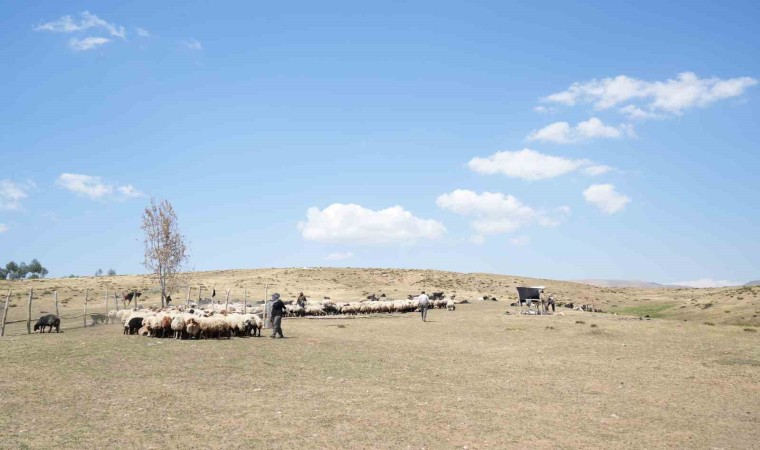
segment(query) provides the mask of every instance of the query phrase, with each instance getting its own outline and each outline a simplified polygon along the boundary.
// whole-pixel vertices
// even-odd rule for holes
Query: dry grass
[[[12,337],[1,340],[3,394],[0,400],[0,429],[3,445],[10,448],[89,447],[175,448],[180,447],[350,448],[531,447],[698,447],[752,448],[759,438],[760,340],[736,327],[710,327],[666,321],[624,320],[615,316],[575,312],[549,317],[502,315],[503,306],[492,303],[464,304],[455,312],[432,310],[429,323],[421,323],[416,315],[324,320],[302,319],[285,320],[286,340],[256,338],[215,341],[181,341],[122,336],[119,326],[101,326],[59,334]],[[577,316],[592,317],[598,328],[579,327],[574,323]]]
[[[121,335],[120,326],[99,326],[54,334],[0,338],[0,447],[15,448],[157,448],[409,448],[643,448],[647,447],[754,448],[760,436],[760,337],[735,326],[706,326],[695,321],[643,320],[559,309],[564,315],[534,316],[504,315],[505,301],[458,305],[457,311],[431,310],[427,324],[413,314],[350,319],[286,319],[283,326],[288,339],[251,338],[216,341],[174,341]],[[311,286],[304,280],[285,287],[283,271],[232,273],[217,277],[246,284],[245,276],[278,276],[279,292],[307,291],[318,284],[335,299],[364,289],[368,273],[353,282],[350,271],[338,277],[333,273],[311,271]],[[473,276],[472,284],[503,281],[506,295],[513,277]],[[392,289],[443,289],[440,284],[400,284]],[[55,285],[66,290],[69,280],[48,280],[44,288]],[[596,327],[576,325],[577,320],[593,322]],[[315,280],[316,276],[337,278],[337,282]],[[335,291],[328,291],[329,283],[337,283]],[[368,286],[369,292],[389,292]],[[718,321],[723,314],[706,317]]]

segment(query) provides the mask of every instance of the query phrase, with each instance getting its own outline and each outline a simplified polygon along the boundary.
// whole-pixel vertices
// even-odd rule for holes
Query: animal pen
[[[108,311],[118,311],[122,309],[135,309],[147,305],[148,301],[134,294],[149,291],[145,289],[136,289],[123,292],[108,289],[98,290],[85,289],[82,293],[78,292],[72,297],[59,300],[59,294],[57,290],[31,288],[27,291],[15,291],[11,289],[1,296],[2,306],[0,321],[0,336],[20,336],[34,333],[33,326],[42,315],[53,314],[60,317],[60,331],[85,328],[108,323]],[[203,298],[204,286],[198,286],[198,298],[191,301],[191,288],[187,287],[187,297],[182,301],[173,302],[174,306],[213,305],[228,308],[230,304],[242,304],[245,309],[266,303],[264,301],[248,301],[248,289],[242,289],[242,299],[231,298],[229,289],[224,292],[224,299],[219,301],[214,298]],[[124,298],[128,293],[134,300],[127,304]],[[70,306],[69,301],[76,299],[82,301]],[[212,289],[205,288],[206,292],[214,292],[213,286]]]

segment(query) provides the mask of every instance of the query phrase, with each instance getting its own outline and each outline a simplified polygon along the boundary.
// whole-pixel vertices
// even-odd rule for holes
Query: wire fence
[[[151,306],[156,306],[140,300],[138,290],[130,291],[138,294],[133,301],[128,302],[123,298],[123,294],[107,290],[98,292],[86,289],[84,293],[83,304],[77,306],[69,304],[68,299],[58,302],[58,292],[45,290],[39,295],[33,288],[26,292],[8,291],[7,295],[0,295],[0,301],[4,300],[0,321],[0,336],[20,336],[33,334],[35,325],[42,316],[54,313],[60,320],[60,331],[79,329],[107,324],[109,311]],[[205,289],[212,298],[200,298],[204,288],[199,285],[197,298],[192,298],[188,287],[186,299],[172,301],[172,305],[192,304],[202,306],[244,303],[250,308],[265,303],[248,297],[247,290],[243,290],[243,299],[237,299],[230,296],[230,290],[222,291],[218,297],[215,288]]]

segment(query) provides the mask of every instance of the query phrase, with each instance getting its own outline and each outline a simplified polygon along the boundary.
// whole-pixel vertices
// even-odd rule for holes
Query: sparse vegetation
[[[10,280],[33,279],[43,278],[48,274],[48,270],[40,264],[40,263],[37,259],[33,259],[31,263],[27,265],[25,262],[17,263],[13,261],[8,262],[4,267],[0,267],[0,280]]]
[[[654,304],[653,303],[636,306],[625,307],[612,311],[624,315],[640,316],[656,318],[663,317],[663,312],[677,305],[672,303]]]

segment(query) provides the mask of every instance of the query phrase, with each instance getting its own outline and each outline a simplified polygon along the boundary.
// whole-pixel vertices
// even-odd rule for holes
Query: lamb
[[[35,333],[39,329],[41,334],[45,332],[45,327],[49,327],[48,333],[52,332],[53,327],[55,327],[58,334],[60,331],[60,318],[53,314],[48,314],[39,318],[37,322],[34,326]]]

